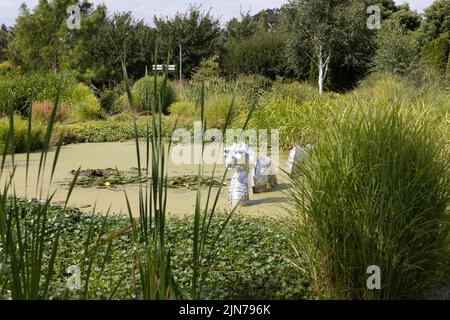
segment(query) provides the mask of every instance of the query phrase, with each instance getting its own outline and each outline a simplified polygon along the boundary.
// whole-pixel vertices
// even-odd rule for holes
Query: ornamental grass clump
[[[301,176],[293,180],[294,188],[291,196],[295,203],[291,222],[286,229],[294,247],[305,262],[298,266],[307,273],[316,292],[328,298],[373,299],[401,299],[430,297],[432,291],[442,284],[449,265],[449,208],[450,183],[448,150],[444,136],[436,123],[427,113],[414,111],[410,107],[398,105],[386,107],[349,109],[332,119],[312,151]],[[374,265],[380,268],[381,290],[368,290],[368,267]]]

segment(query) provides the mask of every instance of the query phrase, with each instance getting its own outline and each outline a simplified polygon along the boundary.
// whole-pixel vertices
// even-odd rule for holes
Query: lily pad
[[[107,168],[105,169],[89,169],[81,170],[75,185],[87,188],[95,187],[98,188],[115,188],[120,185],[140,183],[144,183],[152,179],[146,175],[146,169],[142,169],[140,176],[137,168],[132,168],[127,171],[118,171],[117,169]],[[196,175],[183,175],[181,176],[169,177],[167,183],[167,188],[186,188],[192,190],[196,190],[199,184],[203,187],[208,187],[212,184],[213,187],[219,187],[223,183],[219,180],[213,179],[210,177],[199,177]],[[76,174],[76,170],[72,170],[70,174],[74,175]],[[226,186],[225,182],[222,186]]]

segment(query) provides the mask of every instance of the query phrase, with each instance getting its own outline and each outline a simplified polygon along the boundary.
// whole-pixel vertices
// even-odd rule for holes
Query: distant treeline
[[[396,5],[394,0],[373,1],[363,0],[294,0],[280,8],[263,10],[256,14],[242,13],[240,18],[233,18],[223,26],[217,17],[197,6],[192,6],[184,13],[178,13],[172,17],[154,17],[152,25],[135,19],[130,12],[110,13],[104,4],[95,6],[87,1],[73,0],[42,0],[31,10],[23,4],[13,27],[1,25],[0,33],[0,73],[70,72],[81,81],[100,87],[109,87],[120,82],[122,77],[121,59],[125,59],[131,79],[140,79],[154,62],[162,64],[170,57],[178,70],[170,76],[179,77],[179,46],[182,48],[182,77],[200,79],[213,76],[232,78],[242,74],[258,74],[272,79],[283,78],[315,81],[322,90],[345,90],[354,86],[356,82],[373,70],[394,72],[399,74],[410,73],[424,63],[439,74],[450,76],[449,48],[450,18],[450,0],[436,0],[421,16],[406,4]],[[66,24],[68,7],[74,3],[81,8],[81,29],[70,30]],[[375,3],[381,7],[382,29],[371,29],[366,26],[371,13],[366,9]]]

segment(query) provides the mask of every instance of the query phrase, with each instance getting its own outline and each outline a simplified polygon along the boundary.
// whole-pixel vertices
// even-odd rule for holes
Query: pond
[[[98,143],[73,144],[62,147],[52,184],[49,185],[51,169],[55,153],[55,148],[49,152],[42,188],[42,196],[36,192],[36,183],[41,153],[37,152],[30,155],[28,186],[25,188],[26,166],[26,154],[16,154],[14,158],[16,169],[14,180],[14,187],[17,195],[32,198],[45,199],[48,192],[55,192],[52,202],[58,205],[64,205],[68,190],[68,186],[74,177],[72,171],[81,166],[82,169],[97,169],[116,168],[121,172],[132,172],[137,165],[136,147],[133,141],[126,142]],[[71,196],[68,206],[77,208],[86,212],[92,212],[94,204],[97,212],[107,212],[110,206],[113,213],[128,214],[124,193],[125,188],[129,198],[133,215],[139,215],[139,185],[135,183],[111,186],[107,182],[105,186],[76,186]],[[280,169],[278,175],[279,185],[269,192],[258,194],[250,194],[250,201],[248,206],[243,206],[238,209],[240,213],[253,216],[272,216],[285,215],[289,201],[286,193],[290,186],[287,177]],[[168,188],[168,214],[175,216],[193,215],[196,195],[196,188],[179,186],[175,188]],[[184,176],[192,176],[197,174],[198,165],[176,164],[169,160],[168,169],[168,176],[172,181]],[[228,186],[224,186],[219,197],[218,209],[228,209]],[[224,166],[219,164],[216,169],[216,179],[220,181],[225,171]],[[142,167],[145,167],[146,149],[145,143],[140,145]],[[204,177],[210,177],[213,170],[213,165],[204,165]],[[12,171],[12,157],[8,156],[4,173]],[[205,203],[208,191],[207,187],[202,187],[202,202]],[[226,179],[227,184],[233,171],[228,171]],[[285,161],[281,155],[280,166],[282,169]],[[3,175],[0,181],[3,185],[5,179]],[[218,189],[216,185],[213,194],[215,195]]]

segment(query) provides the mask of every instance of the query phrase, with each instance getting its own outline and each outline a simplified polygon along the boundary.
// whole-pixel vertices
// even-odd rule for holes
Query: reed
[[[449,268],[449,214],[448,210],[450,190],[448,146],[443,133],[429,113],[411,109],[408,105],[397,104],[369,109],[349,107],[338,115],[330,115],[330,124],[313,150],[304,168],[302,176],[293,180],[294,188],[291,197],[295,204],[291,223],[287,224],[286,231],[303,263],[299,266],[309,277],[318,294],[328,298],[373,299],[401,299],[430,297],[430,292],[439,286]],[[381,290],[369,290],[366,285],[367,267],[377,265],[381,270]]]

